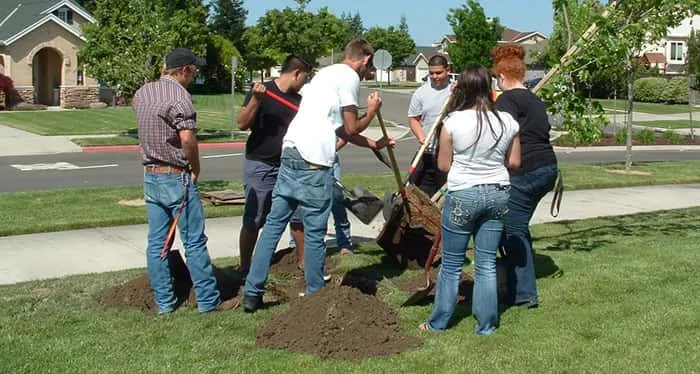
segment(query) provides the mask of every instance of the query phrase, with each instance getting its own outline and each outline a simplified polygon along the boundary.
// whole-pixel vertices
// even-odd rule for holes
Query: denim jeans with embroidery
[[[472,300],[472,311],[477,321],[475,332],[480,335],[488,335],[494,332],[498,325],[498,311],[496,267],[496,256],[504,224],[503,220],[507,210],[510,186],[489,184],[475,186],[462,190],[448,192],[442,214],[442,264],[439,272],[432,315],[427,320],[428,327],[433,330],[443,330],[447,328],[456,306],[460,276],[465,259],[465,255],[470,238],[475,237],[475,281]]]

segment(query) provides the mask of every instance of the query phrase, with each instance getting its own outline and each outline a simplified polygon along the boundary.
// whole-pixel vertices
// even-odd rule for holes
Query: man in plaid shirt
[[[156,303],[160,314],[170,313],[176,309],[178,302],[173,290],[167,256],[161,256],[162,249],[169,250],[171,243],[166,243],[169,229],[178,213],[180,217],[177,222],[184,245],[188,268],[193,282],[199,312],[206,312],[230,309],[237,306],[237,301],[233,299],[222,302],[206,245],[207,238],[204,232],[204,215],[196,182],[200,172],[199,154],[196,134],[196,112],[186,87],[194,80],[199,66],[204,65],[204,60],[195,56],[190,49],[177,48],[167,56],[163,74],[158,81],[147,83],[136,92],[133,101],[133,109],[137,117],[141,156],[144,167],[144,190],[149,226],[147,253],[147,268]]]

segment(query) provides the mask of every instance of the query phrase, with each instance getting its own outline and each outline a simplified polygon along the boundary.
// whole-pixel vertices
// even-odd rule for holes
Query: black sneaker
[[[253,313],[259,309],[263,304],[262,299],[263,299],[262,295],[257,296],[255,295],[244,295],[242,304],[243,308],[246,313]]]

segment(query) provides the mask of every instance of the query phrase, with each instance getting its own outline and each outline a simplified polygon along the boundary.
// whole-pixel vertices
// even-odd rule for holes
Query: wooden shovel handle
[[[405,186],[402,181],[400,173],[393,149],[393,146],[390,145],[386,147],[388,152],[391,164],[392,169],[397,183],[398,189],[402,197],[406,198]],[[388,134],[380,111],[377,111],[376,116],[378,120],[384,137],[388,138]]]

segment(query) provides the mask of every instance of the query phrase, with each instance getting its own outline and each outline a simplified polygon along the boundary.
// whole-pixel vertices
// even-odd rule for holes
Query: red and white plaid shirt
[[[140,153],[143,165],[155,164],[175,166],[185,168],[189,165],[189,161],[185,158],[178,130],[196,130],[196,112],[192,103],[190,94],[178,81],[169,76],[163,76],[159,80],[145,84],[135,94],[132,105],[137,121],[140,146]]]

